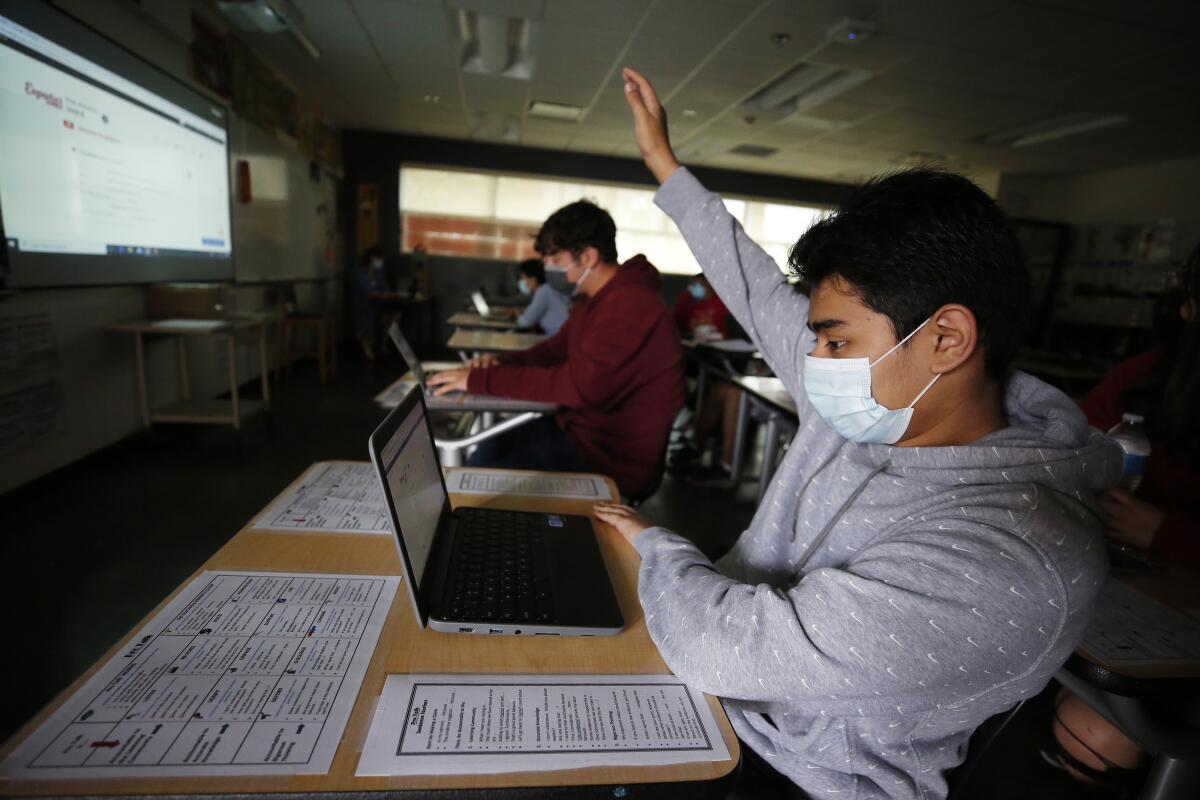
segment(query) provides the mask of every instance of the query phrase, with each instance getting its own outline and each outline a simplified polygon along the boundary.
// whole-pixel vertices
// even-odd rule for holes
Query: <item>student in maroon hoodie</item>
[[[625,497],[637,497],[652,489],[660,477],[670,427],[685,398],[683,353],[674,322],[660,297],[660,273],[640,254],[621,264],[617,260],[615,224],[609,214],[589,201],[579,201],[561,208],[545,220],[534,246],[543,257],[548,273],[566,272],[566,281],[574,286],[575,305],[559,333],[524,351],[477,358],[465,369],[441,372],[429,378],[440,394],[458,390],[555,403],[563,408],[554,418],[544,418],[483,442],[469,460],[472,465],[568,471],[596,471],[613,477]]]

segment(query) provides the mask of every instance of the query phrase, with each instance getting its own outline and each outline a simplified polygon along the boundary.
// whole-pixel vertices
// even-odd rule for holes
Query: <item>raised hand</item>
[[[636,70],[627,67],[622,70],[626,98],[633,115],[636,140],[646,165],[661,184],[680,166],[669,143],[666,112],[659,102],[656,92],[648,80]]]

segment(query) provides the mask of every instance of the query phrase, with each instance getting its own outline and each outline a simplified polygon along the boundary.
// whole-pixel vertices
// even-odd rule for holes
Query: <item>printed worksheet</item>
[[[729,754],[705,696],[670,675],[442,675],[388,675],[358,766],[357,775],[485,774],[502,772],[559,770],[591,766],[638,766],[726,760]]]
[[[104,665],[0,765],[0,775],[17,778],[245,775],[324,773],[329,769],[400,579],[389,576],[213,571],[196,578]]]
[[[612,499],[612,495],[605,481],[599,475],[577,474],[553,474],[507,470],[494,470],[478,468],[454,468],[447,473],[447,490],[452,493],[495,495],[515,495],[568,498],[607,501]]]
[[[313,464],[291,488],[256,519],[252,527],[256,529],[287,531],[308,531],[326,533],[391,534],[392,528],[387,507],[374,467],[368,462],[329,461]]]
[[[1190,662],[1200,662],[1200,622],[1159,602],[1121,580],[1110,578],[1105,585],[1081,644],[1084,650],[1108,664],[1124,663],[1137,664]]]

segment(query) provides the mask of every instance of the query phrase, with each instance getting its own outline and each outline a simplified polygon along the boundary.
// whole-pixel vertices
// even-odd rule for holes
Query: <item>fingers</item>
[[[655,90],[647,78],[639,72],[632,68],[626,67],[622,70],[627,96],[636,96],[647,111],[654,116],[658,116],[658,112],[661,107]]]

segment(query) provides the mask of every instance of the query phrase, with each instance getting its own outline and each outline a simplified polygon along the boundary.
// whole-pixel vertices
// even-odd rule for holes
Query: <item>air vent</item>
[[[729,153],[733,154],[759,158],[766,158],[778,152],[778,148],[747,144],[742,144],[731,149]]]
[[[529,104],[528,112],[529,116],[556,120],[577,121],[582,117],[584,109],[579,106],[543,101],[534,101]]]
[[[790,114],[806,111],[848,91],[871,77],[871,72],[815,63],[802,63],[757,93],[742,105],[745,110],[758,112],[777,111]]]

